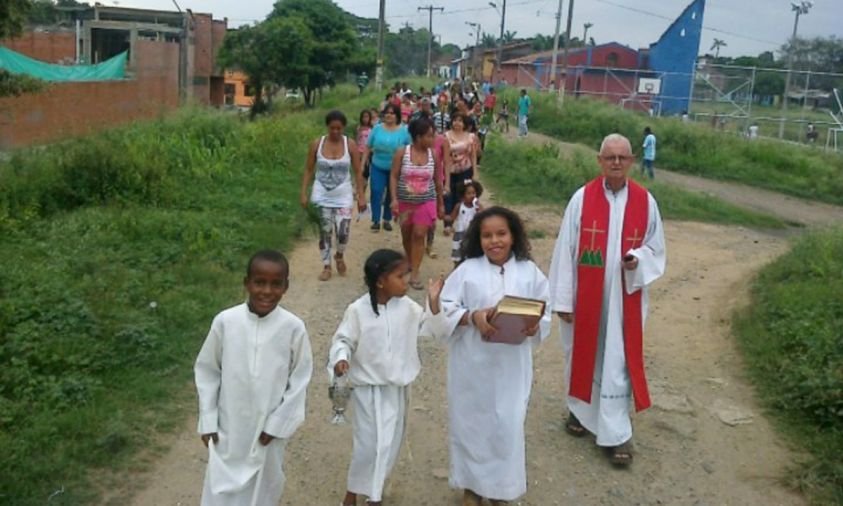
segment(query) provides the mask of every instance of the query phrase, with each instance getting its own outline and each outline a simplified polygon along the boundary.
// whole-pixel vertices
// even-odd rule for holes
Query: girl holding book
[[[549,334],[551,317],[547,309],[537,324],[522,331],[525,339],[518,345],[492,342],[496,330],[493,324],[496,304],[507,295],[547,301],[550,292],[547,278],[531,259],[529,242],[521,219],[511,209],[492,207],[477,213],[466,232],[459,264],[446,280],[438,304],[431,300],[429,321],[434,334],[445,341],[449,347],[448,383],[450,487],[464,490],[463,506],[479,506],[485,497],[494,505],[501,505],[525,495],[527,487],[524,427],[532,380],[532,350]]]

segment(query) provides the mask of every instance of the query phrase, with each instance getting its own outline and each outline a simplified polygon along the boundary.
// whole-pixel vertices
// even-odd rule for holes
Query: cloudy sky
[[[778,49],[791,34],[794,19],[789,0],[707,0],[700,53],[706,53],[715,37],[726,41],[727,47],[721,49],[721,56],[755,55],[763,51]],[[594,23],[588,32],[598,43],[617,41],[633,47],[644,47],[657,40],[673,19],[678,16],[690,0],[576,0],[572,29],[574,35],[582,37],[584,22]],[[444,7],[445,13],[434,12],[434,33],[445,41],[464,46],[473,42],[472,28],[465,22],[479,23],[483,31],[498,34],[500,30],[500,14],[484,0],[386,0],[387,21],[393,30],[406,23],[418,28],[428,26],[428,11],[419,12],[417,7],[429,5]],[[527,37],[539,33],[552,35],[555,28],[555,15],[559,0],[507,0],[506,29],[517,32],[518,37]],[[190,8],[197,12],[212,12],[216,18],[228,17],[230,26],[262,20],[271,10],[274,0],[176,0],[184,8]],[[800,16],[799,35],[803,37],[843,35],[843,0],[814,0],[814,6],[808,15]],[[365,17],[377,17],[379,0],[335,0],[343,9]],[[174,10],[173,0],[98,0],[104,5]],[[570,0],[564,0],[566,10]]]

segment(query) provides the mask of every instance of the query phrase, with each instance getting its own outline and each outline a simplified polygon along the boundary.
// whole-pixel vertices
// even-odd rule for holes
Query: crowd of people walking
[[[483,151],[482,127],[494,118],[497,99],[490,88],[484,96],[457,83],[417,93],[397,82],[378,110],[361,110],[355,140],[344,135],[348,118],[338,110],[325,115],[326,133],[311,142],[301,186],[301,205],[316,207],[321,224],[319,246],[323,267],[317,279],[330,281],[334,263],[339,276],[348,273],[344,257],[354,205],[360,214],[371,208],[371,233],[390,233],[394,220],[400,229],[403,252],[380,248],[369,255],[362,269],[368,290],[349,304],[333,338],[326,364],[331,379],[346,376],[351,386],[353,445],[343,506],[355,506],[361,494],[370,505],[383,505],[383,490],[406,437],[409,387],[421,370],[417,346],[419,336],[435,337],[449,350],[447,383],[450,486],[463,491],[463,506],[506,505],[527,493],[525,423],[532,383],[534,349],[549,335],[552,313],[559,317],[565,351],[568,385],[566,430],[575,437],[593,433],[613,464],[626,467],[632,463],[630,408],[645,409],[650,403],[643,363],[642,334],[647,312],[647,287],[665,272],[664,238],[658,206],[648,191],[627,177],[635,160],[629,140],[615,133],[604,138],[598,158],[601,174],[572,195],[565,212],[548,274],[533,261],[527,229],[517,212],[498,206],[484,207],[480,202],[484,187],[476,180]],[[285,484],[282,470],[285,442],[304,420],[304,401],[313,363],[305,323],[278,305],[287,290],[290,266],[283,254],[269,250],[256,253],[249,261],[244,282],[249,301],[218,314],[194,366],[200,404],[199,432],[210,453],[201,504],[276,505]],[[539,302],[543,310],[506,341],[496,340],[499,301],[514,296]],[[421,263],[440,219],[452,241],[453,272],[422,283]],[[525,134],[531,104],[524,90],[518,104],[519,134]],[[428,290],[422,306],[406,295],[409,289]],[[497,116],[509,115],[505,100]]]

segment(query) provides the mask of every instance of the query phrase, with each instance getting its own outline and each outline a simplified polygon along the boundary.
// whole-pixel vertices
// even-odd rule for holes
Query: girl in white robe
[[[409,387],[420,371],[417,341],[424,311],[422,307],[406,295],[410,270],[406,258],[397,251],[382,249],[371,253],[364,266],[365,279],[370,291],[350,304],[334,336],[329,355],[329,373],[340,376],[347,374],[352,388],[353,451],[348,473],[347,490],[342,506],[355,506],[358,494],[366,496],[370,505],[381,505],[384,484],[397,460],[405,433]]]
[[[517,214],[505,208],[493,207],[478,213],[467,231],[462,250],[462,261],[446,280],[441,295],[441,311],[434,307],[432,298],[430,326],[435,335],[445,340],[449,348],[448,379],[447,387],[449,416],[450,487],[464,490],[463,505],[479,506],[483,497],[490,499],[493,505],[516,499],[526,493],[527,486],[524,427],[532,380],[532,354],[535,347],[549,334],[551,317],[548,310],[535,327],[524,331],[528,338],[520,345],[492,343],[483,339],[496,331],[491,325],[495,305],[506,295],[525,297],[547,301],[549,294],[547,278],[530,258],[527,235]]]

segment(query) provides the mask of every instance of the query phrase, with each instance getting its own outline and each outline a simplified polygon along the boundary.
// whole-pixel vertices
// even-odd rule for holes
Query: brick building
[[[0,150],[49,142],[98,130],[139,119],[155,118],[186,103],[219,106],[224,104],[224,74],[217,64],[215,56],[227,31],[227,20],[214,20],[211,14],[131,9],[96,5],[62,9],[66,19],[56,26],[35,28],[14,39],[0,41],[3,46],[32,58],[50,63],[69,64],[77,62],[99,63],[128,50],[127,79],[119,81],[51,83],[43,92],[0,99]]]

